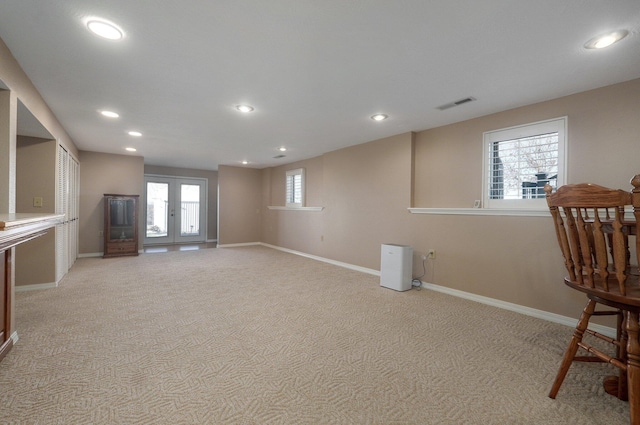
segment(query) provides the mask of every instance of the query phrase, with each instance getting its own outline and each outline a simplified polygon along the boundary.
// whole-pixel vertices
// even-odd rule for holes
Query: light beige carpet
[[[79,259],[57,289],[18,293],[16,305],[19,342],[0,365],[0,424],[571,424],[628,424],[628,405],[604,393],[600,380],[613,370],[605,365],[574,364],[556,401],[546,397],[572,330],[566,327],[426,290],[399,292],[380,287],[376,277],[263,247],[248,247],[154,254],[112,259]]]

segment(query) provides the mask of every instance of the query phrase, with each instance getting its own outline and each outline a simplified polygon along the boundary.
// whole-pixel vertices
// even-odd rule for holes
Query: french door
[[[193,242],[204,242],[206,238],[206,206],[207,180],[203,179],[145,175],[145,207],[144,216],[146,220],[144,239],[144,244],[167,244]]]

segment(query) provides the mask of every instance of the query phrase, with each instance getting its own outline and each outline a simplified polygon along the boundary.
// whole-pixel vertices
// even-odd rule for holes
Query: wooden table
[[[620,385],[620,376],[611,375],[606,377],[603,382],[605,392],[618,398],[625,401],[628,401],[628,395],[626,381],[626,379],[624,385]],[[623,233],[627,236],[637,236],[637,223],[635,220],[626,218],[622,221],[623,225]],[[608,233],[612,234],[613,230],[611,224],[604,223],[603,230]],[[640,250],[640,241],[636,240],[636,249]],[[629,249],[627,244],[627,255],[630,255]],[[640,274],[640,269],[636,269],[635,272]],[[626,371],[621,371],[621,374],[626,373]],[[626,316],[623,321],[623,324],[626,320]],[[639,263],[638,267],[640,267]]]

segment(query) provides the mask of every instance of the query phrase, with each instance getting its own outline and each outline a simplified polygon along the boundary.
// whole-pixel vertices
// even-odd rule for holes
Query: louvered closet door
[[[68,246],[67,271],[74,264],[77,257],[78,236],[79,222],[79,163],[70,155],[68,156],[69,174],[69,200],[67,204],[68,208],[69,225],[68,226]]]
[[[79,163],[68,152],[63,146],[58,145],[57,168],[56,209],[56,213],[65,215],[64,222],[56,226],[56,281],[60,280],[74,263],[77,256],[78,224],[79,200]]]
[[[68,179],[68,152],[60,145],[58,145],[57,164],[56,210],[56,214],[67,214],[67,203],[68,199],[67,195]],[[68,243],[67,234],[68,228],[67,224],[68,217],[65,215],[63,223],[56,225],[56,232],[56,283],[67,273]]]

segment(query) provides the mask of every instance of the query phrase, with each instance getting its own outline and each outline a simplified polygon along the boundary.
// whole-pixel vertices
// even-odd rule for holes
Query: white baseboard
[[[425,282],[421,282],[424,288],[500,308],[529,316],[534,317],[575,328],[578,318],[572,318],[544,311],[483,296],[438,285]],[[373,275],[380,276],[380,271],[333,260],[305,253],[264,243],[259,244],[263,246],[301,256],[324,262]],[[610,337],[615,338],[617,331],[613,328],[596,324],[590,324],[589,328],[597,332]]]
[[[262,245],[262,243],[258,242],[247,242],[249,243],[245,243],[225,244],[219,244],[218,243],[217,248],[225,248],[240,247],[253,246]]]
[[[103,252],[97,252],[95,253],[88,253],[78,254],[78,258],[82,258],[97,257],[101,257],[103,256]]]
[[[78,254],[78,257],[76,258],[92,258],[103,257],[104,253],[102,252],[95,252],[93,253],[88,253]],[[144,253],[144,249],[139,249],[138,252],[139,254],[143,254]]]
[[[28,291],[46,289],[55,288],[59,285],[55,282],[52,282],[48,283],[35,284],[27,285],[16,285],[15,288],[15,292],[24,292]]]
[[[574,328],[577,324],[579,318],[572,318],[552,313],[542,310],[532,308],[487,297],[450,288],[425,282],[422,282],[422,286],[427,289],[447,294],[492,306],[515,312],[529,316],[538,318],[552,322],[562,324]],[[599,333],[615,338],[617,331],[613,328],[596,324],[590,324],[589,328]]]
[[[327,263],[342,267],[361,272],[377,276],[380,276],[380,271],[350,264],[309,254],[302,252],[280,247],[264,243],[259,243],[263,246],[285,252],[290,253],[308,258]]]
[[[206,243],[217,243],[218,241],[218,239],[208,239],[207,238]]]

